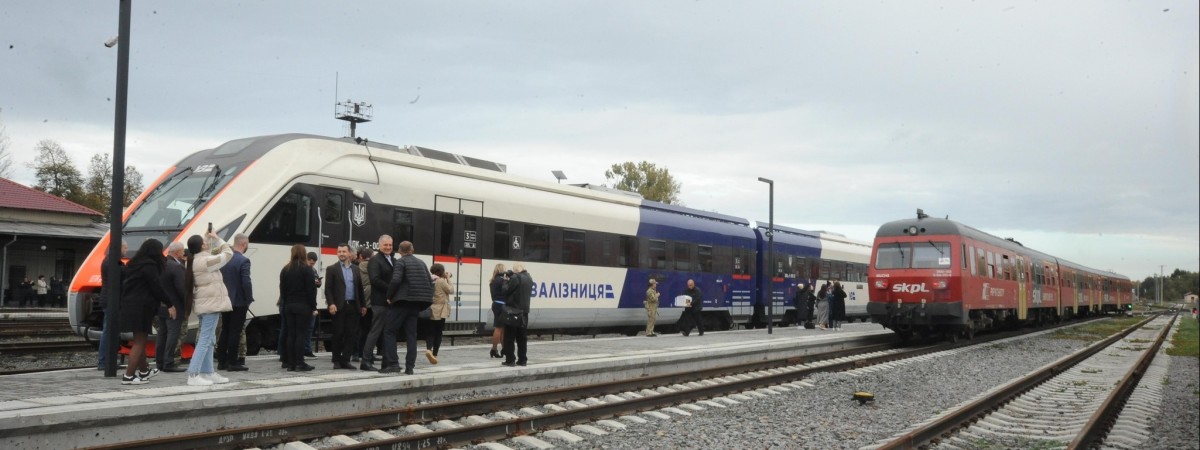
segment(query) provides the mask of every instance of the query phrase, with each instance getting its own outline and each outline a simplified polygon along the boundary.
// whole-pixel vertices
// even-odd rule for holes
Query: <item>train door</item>
[[[454,285],[456,293],[452,299],[452,313],[448,322],[456,322],[470,323],[471,330],[483,323],[486,317],[482,307],[483,280],[482,255],[479,245],[479,233],[484,204],[479,201],[436,195],[435,200],[435,225],[436,247],[433,252],[433,262],[443,264],[449,272],[454,274],[450,282]],[[446,330],[455,329],[449,323]]]
[[[1025,320],[1027,315],[1027,295],[1026,284],[1028,276],[1026,269],[1026,264],[1023,256],[1017,255],[1018,273],[1018,307],[1017,318],[1020,320]]]

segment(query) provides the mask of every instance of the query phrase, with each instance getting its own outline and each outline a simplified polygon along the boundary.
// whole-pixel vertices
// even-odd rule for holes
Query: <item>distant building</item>
[[[1198,299],[1198,295],[1191,293],[1186,293],[1183,299],[1185,304],[1187,304],[1193,307],[1197,305]]]
[[[69,284],[78,267],[108,230],[108,226],[96,222],[104,217],[101,213],[67,200],[0,177],[0,244],[3,248],[0,258],[0,276],[3,295],[0,299],[1,306],[12,306],[16,305],[13,287],[18,287],[26,276],[35,282],[40,275],[45,275],[48,284],[55,277]]]

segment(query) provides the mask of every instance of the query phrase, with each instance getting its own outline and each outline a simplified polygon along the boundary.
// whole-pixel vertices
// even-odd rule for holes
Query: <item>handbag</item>
[[[420,311],[418,314],[418,318],[424,320],[431,320],[432,318],[432,309],[433,308],[429,307]]]
[[[527,316],[525,311],[519,308],[514,307],[507,305],[502,305],[501,316],[501,322],[507,327],[525,328],[527,325]]]

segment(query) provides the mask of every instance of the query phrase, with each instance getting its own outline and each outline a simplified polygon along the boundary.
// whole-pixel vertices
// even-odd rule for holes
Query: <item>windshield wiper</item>
[[[205,178],[207,183],[204,188],[193,203],[183,212],[183,217],[189,217],[188,213],[193,211],[201,204],[205,202],[210,194],[214,191],[222,177],[222,172],[219,167],[214,169],[214,173]]]
[[[149,204],[153,201],[163,196],[181,184],[187,177],[182,177],[185,173],[189,173],[192,169],[189,167],[177,173],[169,178],[159,185],[160,187],[153,192],[142,202],[145,204]],[[175,181],[170,186],[166,186],[166,182],[170,182],[173,180]]]
[[[931,240],[928,241],[928,243],[939,252],[939,255],[944,256],[944,252]]]

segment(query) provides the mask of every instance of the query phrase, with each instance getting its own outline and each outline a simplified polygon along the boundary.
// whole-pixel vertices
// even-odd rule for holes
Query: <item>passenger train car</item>
[[[683,312],[670,300],[684,291],[687,279],[694,279],[704,293],[704,322],[709,329],[728,329],[748,322],[765,303],[759,272],[764,245],[762,229],[741,218],[645,200],[637,195],[594,186],[559,185],[509,175],[502,164],[415,146],[400,147],[352,139],[290,134],[236,140],[187,156],[155,181],[126,211],[123,238],[133,253],[147,238],[170,242],[203,233],[209,223],[227,241],[237,233],[249,234],[254,298],[247,326],[247,345],[252,354],[262,347],[274,348],[278,327],[278,276],[292,244],[301,243],[322,255],[321,266],[334,263],[338,243],[376,248],[381,234],[413,242],[418,258],[447,265],[457,289],[446,332],[483,333],[490,325],[490,295],[486,289],[494,265],[523,261],[535,281],[529,327],[537,332],[597,333],[616,332],[634,333],[645,326],[643,300],[650,278],[656,279],[663,298],[658,323],[670,328]],[[797,280],[815,281],[857,276],[870,248],[835,236],[777,227],[775,276],[770,278],[779,316],[784,313]],[[107,235],[84,263],[69,287],[69,313],[72,326],[82,335],[97,340],[103,323],[99,267],[109,243]]]
[[[1132,302],[1132,283],[1127,277],[1110,272],[1097,270],[1033,250],[1012,239],[1003,239],[951,220],[931,218],[919,210],[917,218],[894,221],[881,225],[874,242],[868,276],[871,287],[871,297],[867,308],[872,320],[906,337],[915,332],[926,334],[941,333],[952,339],[962,336],[971,337],[978,330],[1014,326],[1026,322],[1037,324],[1074,317],[1119,311]]]

